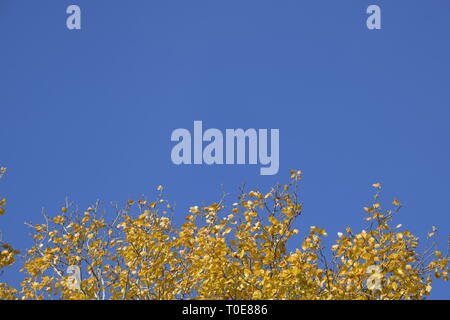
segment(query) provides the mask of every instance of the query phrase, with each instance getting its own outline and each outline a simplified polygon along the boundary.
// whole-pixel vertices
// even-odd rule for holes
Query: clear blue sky
[[[66,195],[85,208],[99,198],[105,202],[136,199],[143,194],[152,196],[157,185],[165,185],[167,198],[176,201],[181,215],[191,205],[218,200],[222,186],[233,194],[244,181],[251,189],[268,188],[275,183],[287,181],[289,168],[297,168],[305,171],[301,191],[305,210],[297,227],[322,226],[333,237],[347,226],[361,227],[362,207],[371,200],[373,182],[382,182],[387,200],[397,196],[405,205],[398,220],[423,239],[433,225],[440,226],[442,250],[446,248],[446,237],[450,229],[450,124],[450,2],[446,0],[389,1],[341,0],[207,0],[140,1],[82,0],[0,0],[0,164],[9,168],[8,173],[0,183],[0,194],[8,198],[8,214],[0,219],[5,239],[24,250],[32,244],[23,221],[41,222],[40,213],[42,206],[53,215],[63,205]],[[170,133],[177,128],[192,128],[193,120],[202,120],[205,127],[226,128],[280,128],[280,172],[274,176],[259,176],[259,166],[173,166],[170,157]],[[369,31],[365,26],[366,9],[372,3],[382,7],[382,31]],[[69,4],[79,4],[82,10],[82,31],[69,31],[66,27],[66,9]],[[436,282],[432,298],[450,298],[448,283]],[[10,271],[1,279],[15,281],[21,277]]]

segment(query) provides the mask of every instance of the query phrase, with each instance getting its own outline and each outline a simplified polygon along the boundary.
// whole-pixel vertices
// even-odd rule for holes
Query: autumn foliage
[[[99,203],[81,211],[74,204],[66,203],[57,216],[44,215],[42,224],[30,225],[34,233],[34,246],[24,253],[22,271],[25,277],[18,289],[0,283],[0,298],[7,299],[422,299],[430,293],[433,280],[437,278],[448,280],[449,253],[444,255],[433,247],[420,251],[418,238],[400,225],[392,226],[393,218],[402,206],[398,200],[393,200],[391,209],[383,210],[380,203],[381,184],[373,184],[375,193],[373,201],[361,211],[367,221],[367,229],[355,232],[350,228],[339,234],[330,249],[325,248],[323,240],[327,235],[326,230],[314,226],[300,231],[307,234],[301,239],[294,223],[302,213],[302,204],[298,197],[298,185],[301,178],[301,171],[292,171],[289,184],[276,186],[265,192],[243,190],[234,204],[226,205],[226,197],[208,206],[192,206],[182,225],[176,226],[172,215],[177,214],[168,201],[163,198],[162,186],[158,188],[159,196],[153,201],[142,199],[128,202],[124,208],[114,208],[114,213],[105,214]],[[0,269],[14,263],[17,253],[9,245],[1,243]],[[4,213],[5,200],[0,201],[0,214]],[[434,228],[427,238],[433,239],[438,229]]]

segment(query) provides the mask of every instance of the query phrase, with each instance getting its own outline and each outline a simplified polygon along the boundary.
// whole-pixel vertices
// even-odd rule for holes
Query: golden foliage
[[[430,293],[432,280],[437,277],[448,281],[448,256],[436,251],[419,254],[418,238],[400,225],[391,227],[393,218],[402,205],[397,199],[393,201],[393,208],[383,211],[379,200],[381,184],[374,184],[375,194],[373,203],[365,207],[367,228],[357,233],[348,228],[340,234],[330,251],[325,251],[323,240],[327,235],[325,230],[314,226],[307,229],[305,238],[300,242],[293,224],[302,213],[302,205],[298,198],[298,184],[301,177],[301,171],[292,171],[288,185],[274,187],[264,194],[258,191],[242,192],[235,203],[227,209],[224,199],[208,206],[192,206],[181,227],[174,224],[174,209],[162,195],[163,187],[158,187],[159,197],[153,202],[144,199],[128,201],[124,209],[117,208],[114,216],[108,219],[102,214],[98,203],[82,212],[68,202],[55,217],[44,216],[44,224],[29,225],[34,229],[34,245],[28,252],[23,268],[26,276],[18,293],[9,291],[0,286],[0,298],[43,299],[308,299],[421,299]],[[66,273],[69,267],[80,271],[80,278]],[[435,237],[435,227],[429,237]]]
[[[14,250],[10,245],[2,241],[1,232],[0,234],[0,274],[2,273],[2,269],[9,266],[15,262],[15,257],[19,252]],[[12,299],[16,297],[17,291],[13,288],[5,284],[0,282],[0,299]],[[4,207],[5,207],[6,203],[6,199],[0,197],[0,216],[4,215],[6,211]],[[0,179],[5,174],[6,168],[0,166]]]

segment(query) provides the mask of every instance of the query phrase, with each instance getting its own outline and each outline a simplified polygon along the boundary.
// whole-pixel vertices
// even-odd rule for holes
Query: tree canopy
[[[123,208],[113,208],[113,213],[106,213],[99,202],[83,211],[68,201],[59,214],[51,216],[44,213],[42,224],[27,224],[33,231],[34,244],[23,256],[21,270],[25,276],[17,289],[0,282],[0,299],[423,299],[431,292],[433,281],[438,278],[448,280],[449,254],[438,251],[434,243],[437,230],[434,226],[428,237],[432,245],[419,251],[419,239],[401,225],[393,225],[393,218],[402,206],[395,198],[387,209],[382,209],[380,197],[382,188],[378,182],[374,184],[374,197],[362,211],[368,227],[357,232],[349,227],[337,236],[331,248],[326,248],[323,238],[328,235],[324,229],[314,226],[307,228],[305,237],[300,240],[295,221],[304,212],[297,189],[302,176],[300,171],[292,171],[288,184],[276,186],[264,192],[242,190],[235,202],[228,204],[225,194],[218,202],[205,206],[192,206],[184,218],[184,223],[177,225],[173,218],[176,211],[164,196],[162,187],[158,187],[159,193],[155,200],[139,199],[128,201]],[[16,262],[17,252],[8,244],[1,241],[0,270]],[[6,199],[0,201],[0,215],[5,213]]]

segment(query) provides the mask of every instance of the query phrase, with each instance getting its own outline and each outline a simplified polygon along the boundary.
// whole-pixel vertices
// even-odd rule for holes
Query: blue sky
[[[267,189],[275,183],[287,181],[290,168],[304,171],[301,193],[305,211],[298,223],[299,229],[315,225],[326,228],[331,237],[348,226],[362,226],[362,207],[371,200],[373,182],[382,182],[386,201],[397,196],[405,205],[398,219],[422,239],[433,225],[440,226],[442,250],[450,229],[450,147],[450,89],[450,2],[443,0],[394,1],[328,0],[281,0],[174,1],[0,0],[0,164],[10,170],[0,184],[0,194],[8,198],[8,214],[0,219],[5,239],[24,250],[32,244],[23,221],[41,222],[40,213],[43,207],[51,214],[58,212],[66,196],[85,208],[99,198],[105,203],[139,198],[143,193],[151,197],[159,184],[165,185],[166,197],[176,202],[181,216],[190,205],[212,202],[220,198],[222,185],[231,194],[244,182],[252,189]],[[259,176],[259,166],[174,166],[171,161],[171,132],[178,127],[192,129],[194,120],[202,120],[205,128],[280,128],[280,172],[274,176]],[[66,7],[76,3],[82,8],[82,31],[69,31],[66,27]],[[366,7],[375,3],[382,8],[382,30],[371,31],[366,28]],[[447,284],[436,281],[432,298],[450,298]],[[10,271],[1,280],[17,281],[21,277]]]

